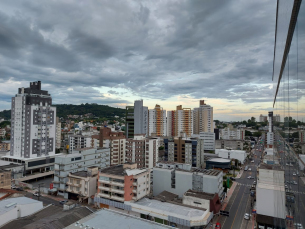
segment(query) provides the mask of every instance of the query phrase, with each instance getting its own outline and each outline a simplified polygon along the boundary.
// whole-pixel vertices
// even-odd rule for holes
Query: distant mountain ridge
[[[95,117],[101,117],[110,118],[116,115],[116,116],[123,117],[125,116],[125,109],[119,108],[111,107],[107,105],[90,104],[86,103],[86,104],[77,105],[69,104],[53,104],[57,109],[57,117],[61,117],[66,118],[68,114],[69,115],[83,115],[88,113],[92,113]],[[9,119],[11,118],[11,110],[2,110],[4,111],[0,111],[0,118]]]

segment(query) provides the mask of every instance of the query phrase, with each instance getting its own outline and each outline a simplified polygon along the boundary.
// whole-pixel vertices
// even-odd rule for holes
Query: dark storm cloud
[[[41,80],[45,84],[57,103],[70,100],[76,103],[96,101],[108,103],[129,103],[133,101],[105,97],[92,87],[108,87],[105,91],[114,96],[120,95],[114,90],[109,90],[109,87],[129,90],[131,95],[143,97],[147,99],[164,99],[179,95],[195,99],[202,98],[219,98],[233,100],[241,100],[247,103],[251,103],[264,92],[262,100],[267,102],[270,94],[266,85],[271,83],[276,3],[269,1],[200,1],[153,1],[149,2],[129,1],[86,1],[86,4],[78,1],[13,1],[5,0],[0,2],[0,77],[2,85],[11,82]]]

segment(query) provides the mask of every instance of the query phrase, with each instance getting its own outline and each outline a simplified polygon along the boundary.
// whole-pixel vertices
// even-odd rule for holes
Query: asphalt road
[[[61,206],[63,205],[59,204],[59,201],[57,201],[51,198],[49,198],[45,196],[40,196],[38,200],[38,197],[33,195],[33,194],[29,192],[23,191],[22,194],[24,194],[26,197],[41,201],[42,201],[44,206],[51,204],[53,204],[57,206]]]
[[[241,178],[237,179],[236,181],[240,187],[239,187],[238,191],[236,188],[237,193],[234,197],[233,202],[226,211],[230,211],[230,216],[225,219],[222,228],[227,229],[234,229],[247,228],[249,221],[244,219],[245,213],[250,213],[251,216],[252,209],[251,204],[254,200],[250,195],[250,188],[254,181],[256,181],[257,167],[259,165],[260,161],[261,152],[263,152],[263,146],[256,145],[257,150],[254,151],[253,158],[254,162],[249,162],[243,166],[244,168],[247,164],[249,169],[250,167],[252,171],[244,171]],[[254,179],[248,179],[249,176],[256,178]]]

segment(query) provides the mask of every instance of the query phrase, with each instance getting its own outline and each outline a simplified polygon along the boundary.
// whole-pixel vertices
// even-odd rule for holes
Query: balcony
[[[105,198],[109,199],[112,197],[108,194],[102,193],[98,193],[99,196]]]
[[[133,186],[137,186],[137,182],[133,182]]]
[[[67,185],[78,187],[81,187],[81,184],[79,184],[68,182]]]
[[[122,202],[124,202],[124,198],[122,197],[115,196],[111,196],[111,199],[116,200]]]
[[[133,191],[133,193],[137,193],[137,189],[133,189],[132,193]]]

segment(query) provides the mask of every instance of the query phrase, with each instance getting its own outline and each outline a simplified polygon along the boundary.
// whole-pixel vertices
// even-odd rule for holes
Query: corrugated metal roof
[[[84,229],[88,224],[89,228],[101,229],[118,229],[116,228],[125,229],[144,229],[142,228],[149,229],[156,229],[173,228],[168,226],[157,223],[130,215],[124,214],[123,213],[106,209],[101,210],[96,212],[78,221],[78,224],[74,223],[65,228],[68,229],[73,229],[80,228],[82,224]]]

